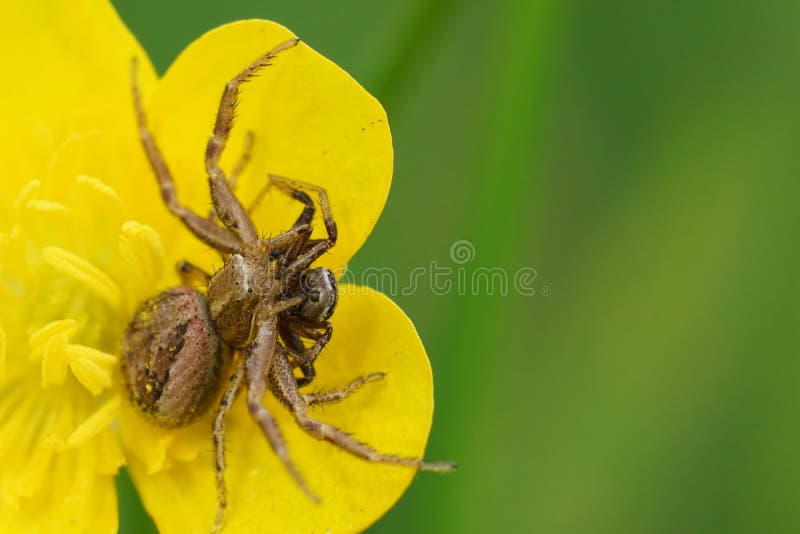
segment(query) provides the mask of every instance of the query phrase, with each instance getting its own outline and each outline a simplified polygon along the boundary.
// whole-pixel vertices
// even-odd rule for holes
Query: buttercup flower
[[[178,282],[173,265],[182,258],[211,270],[222,263],[217,254],[198,242],[162,205],[157,185],[138,141],[131,95],[130,64],[135,56],[149,124],[175,177],[180,200],[202,214],[208,210],[209,196],[203,164],[204,149],[224,83],[262,53],[293,35],[272,22],[253,20],[222,26],[191,43],[159,81],[144,51],[108,3],[100,0],[35,1],[19,3],[0,20],[0,41],[5,51],[1,89],[4,112],[2,143],[4,157],[0,223],[0,532],[115,531],[118,522],[113,477],[126,464],[146,507],[162,532],[208,532],[216,512],[209,413],[189,427],[169,430],[149,425],[130,404],[121,385],[118,360],[122,334],[139,303]],[[239,180],[237,193],[247,204],[273,172],[327,188],[339,229],[339,244],[318,263],[339,273],[368,236],[384,205],[392,174],[392,146],[386,115],[378,102],[338,67],[303,44],[285,53],[246,87],[222,165],[229,170],[240,155],[247,130],[255,134],[253,159]],[[412,469],[367,463],[300,431],[284,408],[268,395],[265,400],[285,435],[294,461],[323,503],[311,502],[290,478],[240,401],[232,410],[227,429],[229,504],[226,531],[337,532],[361,530],[383,515],[415,476]],[[389,299],[372,290],[344,285],[333,321],[334,337],[317,362],[318,386],[329,389],[343,386],[357,376],[384,370],[388,378],[315,415],[385,452],[422,457],[432,417],[432,382],[427,357],[411,322]],[[254,217],[259,230],[268,235],[288,228],[298,212],[297,204],[277,194],[268,196]]]

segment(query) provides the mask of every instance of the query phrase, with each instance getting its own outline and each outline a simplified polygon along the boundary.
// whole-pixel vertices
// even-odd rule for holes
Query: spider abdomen
[[[165,291],[141,305],[127,329],[122,348],[123,359],[122,372],[131,400],[152,420],[164,426],[180,426],[190,422],[205,412],[217,395],[228,354],[228,348],[218,336],[208,308],[207,300],[203,294],[187,286],[179,286]]]

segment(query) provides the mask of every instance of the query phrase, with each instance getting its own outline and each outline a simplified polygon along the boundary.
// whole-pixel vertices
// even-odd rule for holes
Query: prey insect
[[[384,378],[382,372],[356,378],[343,390],[307,395],[298,390],[315,378],[314,363],[333,334],[330,318],[337,304],[338,284],[331,270],[311,265],[337,243],[338,232],[326,191],[321,187],[272,175],[257,199],[261,198],[267,187],[273,187],[297,200],[303,208],[292,227],[274,237],[260,238],[249,212],[234,193],[236,177],[248,161],[253,140],[250,135],[243,157],[229,177],[218,165],[233,125],[235,104],[241,84],[271,62],[279,53],[295,47],[299,41],[294,39],[279,44],[244,69],[225,85],[213,130],[206,147],[205,164],[214,212],[204,217],[178,202],[173,178],[148,126],[133,68],[133,97],[141,143],[158,182],[164,205],[193,235],[222,254],[223,267],[212,275],[184,261],[177,267],[184,284],[167,290],[142,304],[129,324],[123,344],[122,372],[131,400],[152,422],[169,427],[185,426],[209,410],[216,399],[218,403],[213,421],[213,439],[218,505],[214,529],[221,528],[227,504],[225,442],[226,417],[240,391],[246,389],[247,409],[290,475],[309,498],[318,501],[293,462],[279,427],[262,401],[267,389],[290,410],[298,426],[315,438],[327,441],[358,457],[373,462],[401,465],[428,471],[451,471],[455,465],[449,462],[429,463],[420,459],[383,454],[334,427],[309,416],[309,405],[341,401],[366,383]],[[319,208],[327,235],[312,240],[312,221]],[[200,276],[208,289],[203,293],[191,287],[190,280]]]

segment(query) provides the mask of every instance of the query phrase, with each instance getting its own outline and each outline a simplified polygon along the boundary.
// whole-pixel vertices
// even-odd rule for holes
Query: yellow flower
[[[203,166],[204,147],[224,83],[261,53],[293,35],[272,22],[253,20],[222,26],[190,44],[160,81],[143,50],[106,1],[94,0],[22,2],[0,20],[0,44],[8,53],[3,61],[3,192],[0,207],[0,532],[115,531],[118,522],[113,476],[126,463],[148,511],[163,532],[208,532],[216,511],[209,414],[188,427],[169,431],[149,425],[130,405],[119,383],[118,352],[126,324],[141,301],[179,282],[172,266],[181,258],[211,269],[220,265],[218,255],[197,241],[166,211],[138,141],[130,90],[130,62],[135,56],[150,125],[173,172],[181,201],[204,213],[210,201]],[[239,180],[238,194],[245,202],[253,198],[271,172],[327,187],[339,228],[340,242],[321,263],[339,273],[369,234],[384,205],[392,174],[392,149],[388,124],[382,106],[341,69],[303,44],[285,53],[245,90],[222,167],[230,169],[240,153],[247,130],[255,132],[254,159]],[[395,502],[414,476],[412,469],[367,463],[300,431],[286,412],[269,395],[265,400],[283,430],[295,463],[323,504],[312,503],[292,481],[241,403],[234,407],[228,425],[228,531],[360,531],[376,520]],[[383,451],[421,457],[432,419],[432,383],[425,351],[409,319],[387,298],[371,290],[345,285],[333,321],[335,336],[317,362],[318,387],[338,388],[357,376],[384,370],[388,377],[318,415]],[[259,230],[268,235],[288,228],[298,207],[278,194],[267,198],[255,217]]]

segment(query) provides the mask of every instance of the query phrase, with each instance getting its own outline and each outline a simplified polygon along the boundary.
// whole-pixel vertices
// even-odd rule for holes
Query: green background
[[[393,296],[415,322],[428,349],[435,373],[437,410],[427,456],[459,461],[460,470],[451,476],[420,475],[402,500],[369,532],[532,532],[551,533],[800,532],[800,395],[798,245],[800,34],[797,2],[479,1],[448,0],[300,2],[115,0],[116,7],[163,72],[179,51],[208,28],[241,18],[260,17],[278,20],[348,71],[383,102],[389,114],[396,151],[395,179],[386,210],[352,267],[357,274],[370,267],[391,267],[404,274],[433,261],[452,266],[449,246],[458,239],[470,240],[477,256],[463,268],[499,267],[512,274],[524,266],[536,269],[536,295],[436,294],[425,285],[413,294]],[[122,532],[144,532],[149,526],[126,479],[122,477]]]

